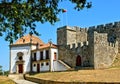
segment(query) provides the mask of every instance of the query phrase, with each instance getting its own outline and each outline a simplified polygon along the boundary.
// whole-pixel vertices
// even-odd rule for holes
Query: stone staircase
[[[58,60],[58,62],[62,64],[66,67],[67,67],[67,70],[72,70],[72,68],[63,61],[62,60]]]
[[[112,65],[110,66],[114,68],[114,67],[118,68],[119,67],[120,69],[120,53],[118,53]]]
[[[24,74],[9,74],[8,78],[9,77],[11,79],[19,80],[20,79],[24,79]]]

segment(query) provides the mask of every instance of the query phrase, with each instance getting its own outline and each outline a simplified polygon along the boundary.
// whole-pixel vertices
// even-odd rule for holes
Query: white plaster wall
[[[51,57],[49,54],[50,58],[49,56],[51,63],[51,64],[50,64],[50,61],[48,66],[47,64],[46,66],[46,62],[43,62],[44,65],[42,67],[40,62],[40,71],[49,71],[50,67],[50,65],[51,65],[51,68],[52,71],[56,71],[55,70],[56,65],[58,68],[58,63],[57,62],[53,62],[54,58],[54,54],[56,51],[56,61],[58,58],[58,49],[51,48],[49,52],[50,55],[51,53]],[[37,60],[41,59],[40,58],[40,51],[36,51],[32,53],[32,58],[34,55],[35,52],[36,54]],[[42,50],[43,52],[43,59],[46,59],[46,49]],[[37,64],[35,68],[33,65],[33,71],[36,72],[37,72]],[[48,50],[48,49],[47,48],[47,50]],[[55,66],[54,67],[54,65],[55,65]]]
[[[37,65],[38,64],[34,63],[32,65],[32,70],[33,72],[37,72]],[[36,64],[36,66],[33,65]]]
[[[24,62],[25,60],[24,64],[24,68],[23,72],[26,73],[24,72],[29,72],[30,70],[30,46],[18,46],[14,47],[11,47],[11,67],[10,72],[12,73],[16,72],[16,66],[17,68],[16,63],[16,62],[18,59],[17,54],[18,52],[22,52],[24,54],[23,57]]]
[[[36,55],[37,58],[35,59],[40,60],[40,51],[37,51],[36,54]]]
[[[36,45],[32,45],[31,48],[32,50],[36,49]]]
[[[40,51],[35,51],[33,52],[32,53],[32,60],[34,57],[34,53],[36,53],[36,60],[40,60]]]
[[[43,51],[43,59],[47,58],[46,57],[46,54],[44,49]]]
[[[40,71],[49,71],[49,65],[46,65],[46,62],[43,62],[44,64],[42,67],[40,63]]]
[[[50,56],[51,60],[50,58],[51,62],[51,70],[54,71],[55,66],[53,66],[57,64],[53,62],[54,58],[54,54],[56,51],[56,60],[58,60],[58,49],[51,48],[50,52],[51,50],[51,58]]]

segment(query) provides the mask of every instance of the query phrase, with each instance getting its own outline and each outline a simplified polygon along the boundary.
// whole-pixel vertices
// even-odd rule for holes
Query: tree
[[[5,33],[6,35],[5,40],[10,42],[11,43],[12,43],[14,38],[15,40],[24,35],[28,29],[30,29],[30,33],[33,34],[39,35],[39,34],[35,29],[35,22],[42,22],[40,23],[51,22],[49,23],[53,24],[58,21],[59,21],[59,18],[56,16],[63,10],[57,5],[61,2],[65,0],[1,0],[0,3],[0,36],[1,36]],[[91,6],[91,2],[87,2],[87,0],[67,0],[75,4],[77,5],[74,8],[74,9],[79,11],[85,8],[90,8]]]
[[[3,75],[2,66],[0,64],[0,75]]]

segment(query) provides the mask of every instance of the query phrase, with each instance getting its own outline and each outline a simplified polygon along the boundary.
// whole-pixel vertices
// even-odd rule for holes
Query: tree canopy
[[[36,24],[35,26],[35,22],[45,23],[46,22],[51,22],[49,23],[53,24],[58,21],[59,21],[59,18],[57,16],[62,10],[64,8],[61,8],[58,6],[60,2],[64,2],[66,0],[1,0],[0,3],[0,36],[4,35],[5,32],[5,40],[10,42],[11,44],[15,38],[15,40],[17,39],[25,34],[27,30],[30,30],[30,34],[34,34],[39,35],[39,33],[35,30]],[[72,3],[76,4],[75,5],[74,9],[79,11],[85,8],[90,8],[91,6],[91,2],[89,2],[86,0],[67,0],[70,1]]]

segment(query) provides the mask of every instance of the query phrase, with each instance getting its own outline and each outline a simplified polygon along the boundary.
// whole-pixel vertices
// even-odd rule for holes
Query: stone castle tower
[[[81,67],[93,67],[95,69],[103,68],[107,68],[110,67],[117,55],[120,51],[120,22],[113,22],[115,23],[110,23],[108,24],[95,26],[87,28],[72,27],[66,26],[62,27],[57,29],[57,43],[59,47],[58,46],[59,54],[59,59],[63,61],[70,66],[74,68],[78,66]]]

